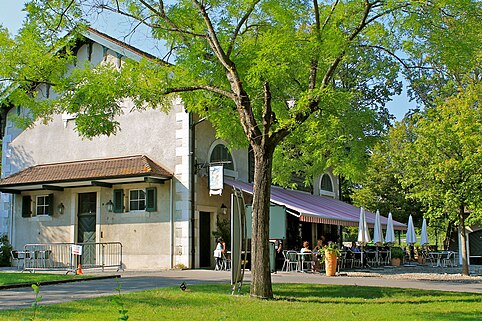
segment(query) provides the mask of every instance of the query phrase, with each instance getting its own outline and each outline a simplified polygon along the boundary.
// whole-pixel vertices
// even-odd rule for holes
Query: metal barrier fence
[[[23,255],[24,263],[24,270],[34,271],[37,270],[63,270],[67,272],[75,272],[79,267],[83,269],[102,268],[117,268],[117,270],[122,270],[122,244],[119,242],[108,242],[104,243],[56,243],[34,244],[25,244]]]

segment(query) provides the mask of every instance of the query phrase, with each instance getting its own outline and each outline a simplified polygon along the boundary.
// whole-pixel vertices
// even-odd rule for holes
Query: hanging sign
[[[212,195],[221,195],[222,193],[224,182],[224,169],[223,165],[210,165],[209,170],[209,194]]]

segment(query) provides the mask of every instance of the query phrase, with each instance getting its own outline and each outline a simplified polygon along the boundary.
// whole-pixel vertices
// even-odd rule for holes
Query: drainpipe
[[[195,133],[196,135],[195,127],[206,119],[205,117],[195,122],[193,120],[193,113],[189,113],[189,133],[190,131],[189,140],[189,168],[190,182],[189,186],[190,190],[190,214],[191,248],[191,264],[190,268],[193,269],[195,268],[195,226],[194,222],[195,210],[195,177],[196,173],[195,158]]]
[[[170,181],[170,205],[169,212],[170,232],[170,247],[169,251],[170,261],[170,268],[173,269],[174,265],[174,251],[173,246],[174,248],[174,227],[173,206],[173,177]]]

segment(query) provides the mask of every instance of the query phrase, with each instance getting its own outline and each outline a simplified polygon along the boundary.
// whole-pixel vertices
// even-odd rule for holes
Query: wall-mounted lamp
[[[65,207],[63,203],[62,203],[60,203],[57,207],[58,213],[62,215],[63,213],[64,215]]]
[[[221,209],[223,214],[226,215],[227,213],[227,206],[223,203],[222,202]]]
[[[105,204],[108,212],[113,212],[113,207],[114,205],[112,201],[110,200]]]

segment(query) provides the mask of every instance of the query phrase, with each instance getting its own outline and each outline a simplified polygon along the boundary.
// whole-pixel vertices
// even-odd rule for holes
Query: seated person
[[[350,251],[354,253],[358,253],[361,252],[357,244],[355,243],[357,242],[352,242],[352,247],[351,245]]]
[[[307,252],[311,252],[311,250],[309,248],[309,243],[308,241],[304,241],[303,243],[303,247],[300,252],[303,253]]]

